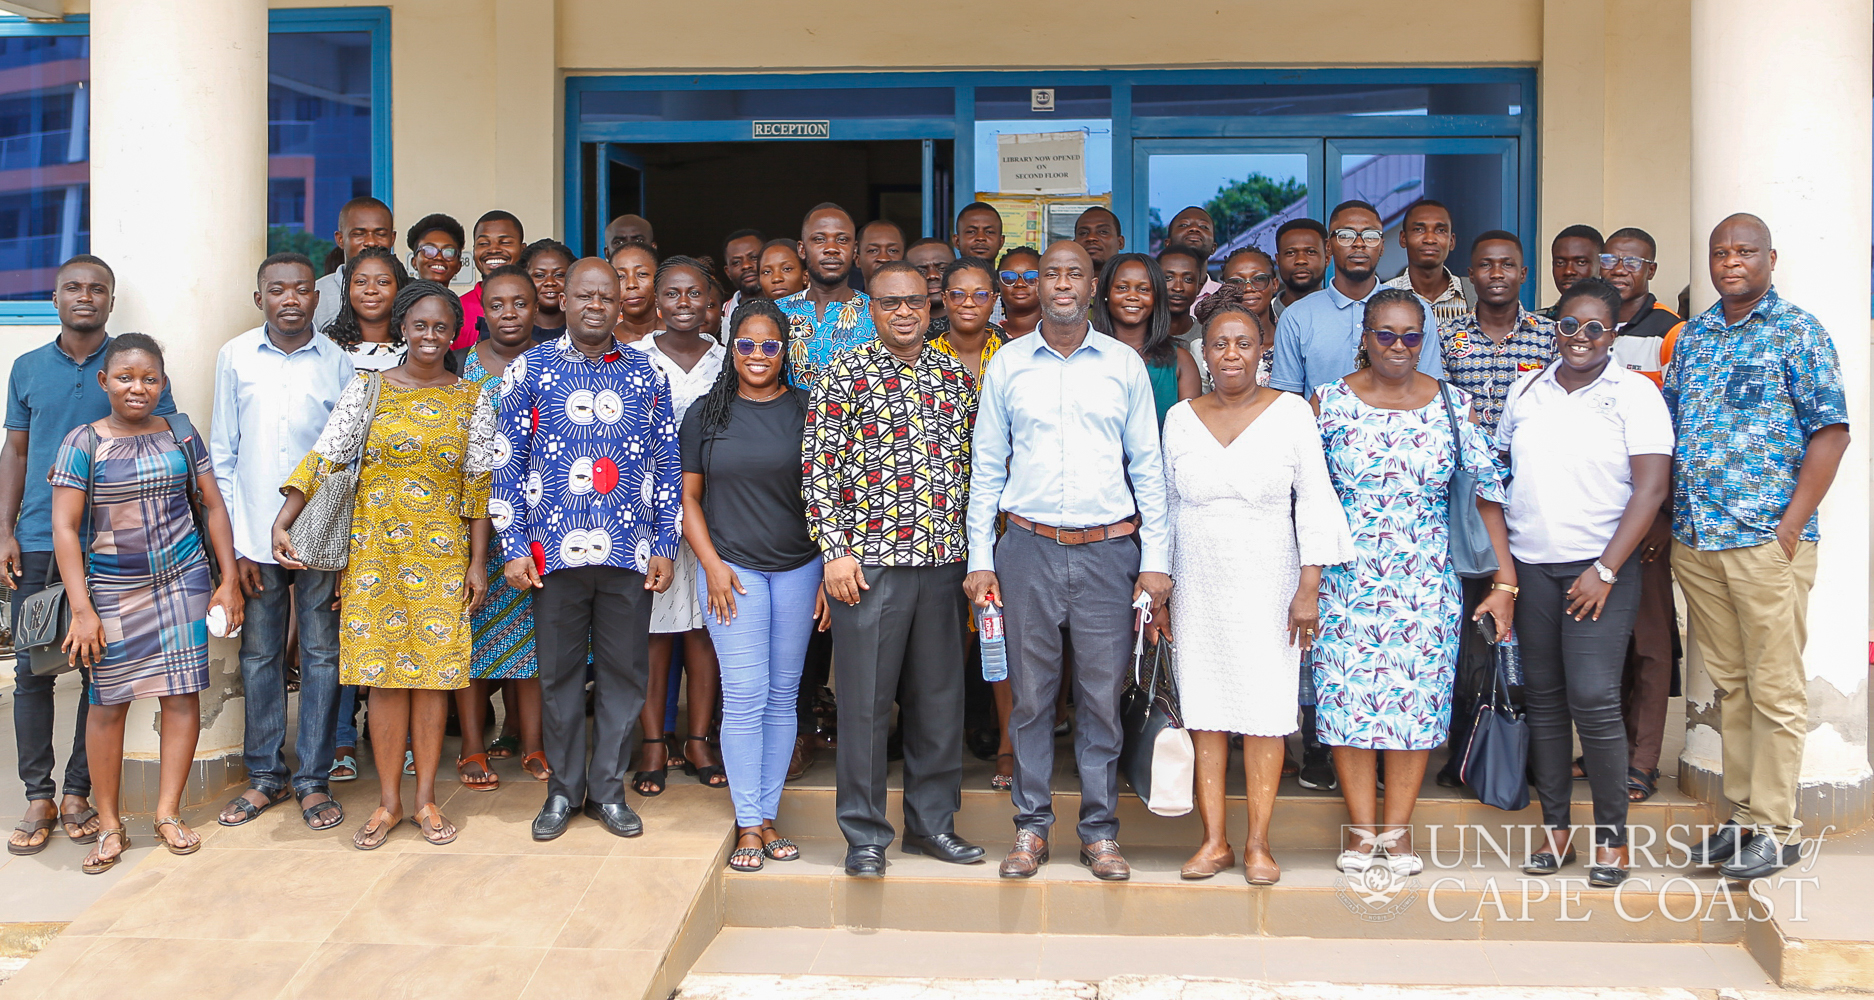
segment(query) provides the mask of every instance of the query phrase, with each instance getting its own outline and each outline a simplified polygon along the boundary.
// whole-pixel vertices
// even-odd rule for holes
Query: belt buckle
[[[1063,537],[1067,533],[1067,529],[1056,527],[1055,530],[1054,540],[1058,546],[1066,547],[1071,544]]]

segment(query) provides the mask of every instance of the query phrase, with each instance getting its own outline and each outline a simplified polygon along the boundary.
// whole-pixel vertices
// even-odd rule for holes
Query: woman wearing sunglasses
[[[732,314],[729,359],[709,392],[690,409],[682,424],[683,533],[704,573],[696,585],[720,664],[723,709],[720,741],[739,837],[728,863],[732,871],[755,872],[768,860],[789,861],[799,858],[799,848],[778,834],[773,822],[795,743],[797,690],[815,618],[824,619],[820,552],[808,532],[802,489],[802,446],[807,408],[807,391],[789,387],[787,355],[790,323],[773,301],[749,298]]]
[[[1351,825],[1336,866],[1353,874],[1382,863],[1402,878],[1424,869],[1410,839],[1412,817],[1430,750],[1446,742],[1460,630],[1470,626],[1449,554],[1448,502],[1478,504],[1501,564],[1493,588],[1468,619],[1492,615],[1499,639],[1510,633],[1517,579],[1504,526],[1502,478],[1486,435],[1471,421],[1469,396],[1417,371],[1426,311],[1410,290],[1382,289],[1366,301],[1355,372],[1320,388],[1315,404],[1329,473],[1354,536],[1355,559],[1322,571],[1319,632],[1311,654],[1318,736],[1331,750]],[[1460,451],[1465,467],[1477,475],[1477,497],[1447,497]],[[1382,816],[1377,795],[1376,751],[1384,750],[1387,792]]]
[[[1007,339],[1013,339],[1034,332],[1040,323],[1042,306],[1039,290],[1040,255],[1033,247],[1022,246],[1011,249],[1004,253],[998,265],[997,284],[1003,311],[1002,328]]]
[[[1590,277],[1567,288],[1556,307],[1557,361],[1525,376],[1510,390],[1497,431],[1497,447],[1508,456],[1512,477],[1506,515],[1511,553],[1525,593],[1518,602],[1515,623],[1524,656],[1532,770],[1548,836],[1522,867],[1530,875],[1552,875],[1574,859],[1570,821],[1572,732],[1579,732],[1594,814],[1589,885],[1618,886],[1627,876],[1628,751],[1621,696],[1627,646],[1639,604],[1641,578],[1637,551],[1669,489],[1673,430],[1663,398],[1646,376],[1609,362],[1622,297],[1612,284]]]

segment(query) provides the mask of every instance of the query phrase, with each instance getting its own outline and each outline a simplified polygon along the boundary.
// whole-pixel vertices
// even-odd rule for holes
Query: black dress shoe
[[[1574,864],[1577,858],[1576,850],[1569,849],[1559,858],[1551,851],[1538,852],[1528,856],[1521,869],[1525,874],[1541,876],[1555,875],[1562,867]]]
[[[1689,858],[1691,864],[1699,866],[1712,866],[1721,864],[1732,858],[1750,833],[1733,821],[1721,825],[1700,843],[1691,848]]]
[[[886,864],[883,845],[863,845],[848,848],[845,863],[845,873],[850,877],[864,879],[879,879],[883,877]]]
[[[549,796],[541,810],[532,823],[531,828],[532,838],[537,841],[547,841],[555,839],[563,834],[576,808],[569,798],[563,795],[555,794]]]
[[[639,816],[625,803],[604,803],[588,802],[584,808],[584,815],[599,822],[606,830],[616,836],[626,838],[640,836],[643,831],[643,825]]]
[[[953,833],[947,833],[924,836],[907,834],[902,838],[902,851],[907,854],[924,854],[952,864],[975,864],[984,861],[985,850],[981,847],[968,842]]]
[[[1463,782],[1456,772],[1448,768],[1442,768],[1435,774],[1435,783],[1438,787],[1455,789],[1463,786]]]
[[[1730,879],[1747,880],[1765,877],[1791,866],[1800,860],[1800,841],[1780,846],[1773,835],[1760,833],[1751,837],[1747,843],[1733,855],[1730,861],[1719,868],[1720,874]]]

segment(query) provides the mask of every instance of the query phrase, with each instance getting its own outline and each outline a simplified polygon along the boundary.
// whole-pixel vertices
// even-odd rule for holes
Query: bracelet
[[[1514,598],[1518,596],[1520,592],[1519,586],[1498,582],[1493,582],[1491,588],[1494,591],[1503,591],[1508,593]]]

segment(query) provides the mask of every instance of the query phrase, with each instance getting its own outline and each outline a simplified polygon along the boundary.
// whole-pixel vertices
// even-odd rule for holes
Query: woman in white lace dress
[[[1281,874],[1268,848],[1268,831],[1288,735],[1296,730],[1300,652],[1314,642],[1321,568],[1353,557],[1353,541],[1329,479],[1312,408],[1298,396],[1256,385],[1265,336],[1260,318],[1234,302],[1211,313],[1200,342],[1215,389],[1170,411],[1164,428],[1163,449],[1172,526],[1172,633],[1178,642],[1175,663],[1183,716],[1197,750],[1197,803],[1206,836],[1180,874],[1187,879],[1207,878],[1236,863],[1226,834],[1224,789],[1231,733],[1243,734],[1249,829],[1244,855],[1246,880],[1271,885]]]

